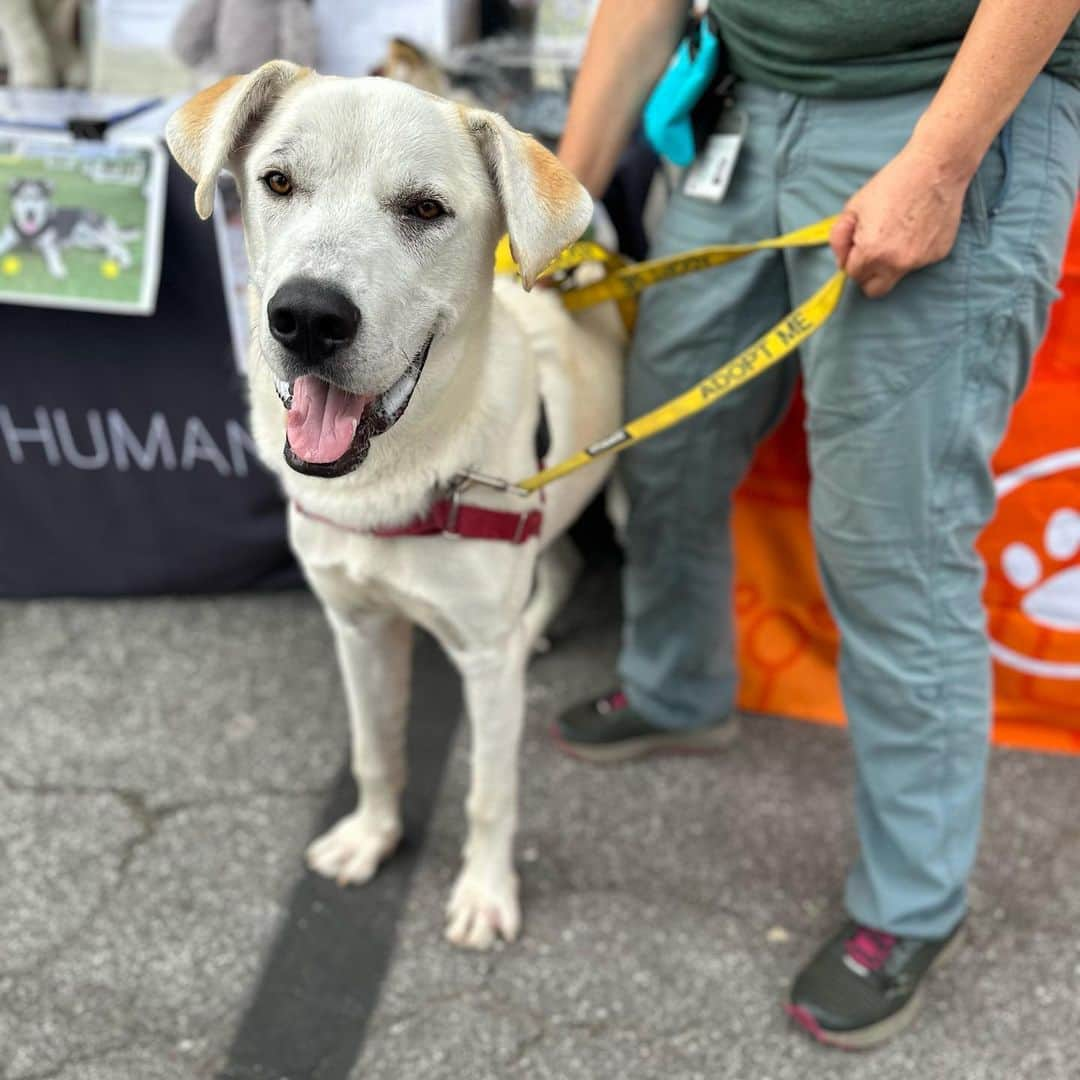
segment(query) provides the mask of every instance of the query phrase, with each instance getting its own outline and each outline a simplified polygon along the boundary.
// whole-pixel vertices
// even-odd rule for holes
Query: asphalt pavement
[[[593,573],[560,623],[553,650],[531,666],[518,857],[525,914],[523,939],[485,954],[458,952],[442,940],[443,910],[463,841],[467,753],[458,679],[432,641],[420,638],[414,676],[406,843],[372,884],[344,890],[304,872],[302,848],[355,797],[348,774],[345,707],[327,628],[316,603],[305,593],[189,599],[0,603],[0,1079],[5,1080],[653,1080],[865,1080],[1075,1080],[1080,1074],[1080,764],[1074,759],[1003,750],[993,753],[984,840],[975,881],[970,946],[933,980],[926,1009],[914,1029],[879,1051],[856,1055],[824,1050],[790,1026],[780,1007],[789,979],[839,918],[843,872],[855,845],[850,808],[852,758],[843,731],[770,717],[746,717],[740,741],[727,754],[596,769],[556,752],[546,733],[559,708],[609,683],[618,636],[614,579],[610,570]]]

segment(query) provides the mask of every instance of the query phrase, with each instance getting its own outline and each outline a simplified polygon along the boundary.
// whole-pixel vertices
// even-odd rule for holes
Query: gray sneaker
[[[898,937],[849,921],[827,942],[796,978],[786,1010],[791,1018],[820,1042],[846,1049],[869,1049],[887,1041],[908,1026],[916,1017],[925,994],[925,981],[931,970],[944,962],[961,943],[963,922],[944,939],[932,940]]]
[[[561,715],[553,727],[552,736],[557,746],[569,755],[594,763],[616,763],[656,754],[690,754],[719,752],[729,747],[738,734],[738,722],[732,717],[706,727],[691,729],[667,729],[652,724],[634,710],[622,690],[615,690],[599,698],[577,704]]]

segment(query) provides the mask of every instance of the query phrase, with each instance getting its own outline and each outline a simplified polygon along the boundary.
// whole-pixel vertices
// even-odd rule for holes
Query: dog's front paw
[[[306,860],[309,867],[323,876],[334,879],[341,885],[366,883],[374,875],[380,862],[396,848],[401,836],[401,824],[378,824],[364,815],[361,810],[342,818],[333,828],[311,843],[306,852]]]
[[[475,949],[489,949],[499,935],[508,942],[514,941],[518,935],[521,923],[517,876],[512,871],[496,875],[481,875],[471,871],[466,867],[458,877],[447,906],[447,939],[456,946]]]

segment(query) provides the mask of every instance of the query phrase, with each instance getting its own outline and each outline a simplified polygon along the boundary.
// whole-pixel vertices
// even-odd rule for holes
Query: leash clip
[[[469,469],[466,469],[455,475],[451,481],[451,493],[453,499],[459,493],[474,485],[482,486],[496,491],[509,493],[522,497],[528,497],[532,492],[505,479]]]

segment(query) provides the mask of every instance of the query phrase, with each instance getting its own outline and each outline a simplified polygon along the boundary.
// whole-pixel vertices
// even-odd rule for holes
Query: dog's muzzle
[[[433,340],[433,334],[412,360],[405,371],[389,389],[377,396],[352,393],[333,385],[316,374],[305,374],[291,382],[274,379],[277,393],[288,412],[284,457],[287,464],[298,473],[325,478],[341,477],[355,470],[367,458],[371,439],[388,431],[404,414],[422,374]]]

